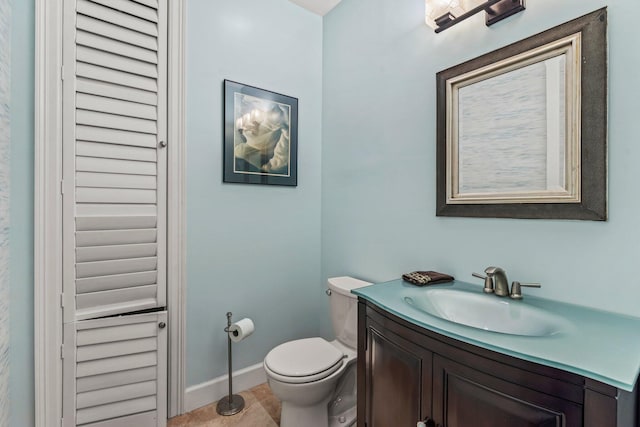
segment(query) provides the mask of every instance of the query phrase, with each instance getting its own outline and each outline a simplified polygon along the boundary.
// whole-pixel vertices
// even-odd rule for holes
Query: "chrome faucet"
[[[509,285],[506,273],[502,268],[490,266],[484,270],[488,277],[492,278],[494,283],[494,291],[495,295],[500,296],[509,296]]]
[[[484,289],[484,293],[494,293],[498,296],[504,297],[505,296],[509,296],[514,299],[522,299],[521,287],[532,287],[539,288],[542,286],[538,283],[521,283],[515,280],[512,284],[511,291],[509,291],[509,286],[505,271],[499,267],[489,266],[484,271],[486,276],[476,273],[472,273],[472,276],[483,279],[485,280]]]

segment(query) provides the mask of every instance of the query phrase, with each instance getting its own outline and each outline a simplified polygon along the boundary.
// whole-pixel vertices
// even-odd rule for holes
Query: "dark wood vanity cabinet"
[[[472,426],[477,427],[554,426],[579,427],[583,425],[581,404],[554,396],[529,388],[525,381],[522,385],[500,379],[476,369],[437,355],[434,358],[433,370],[434,374],[433,415],[434,420],[442,420],[441,424],[450,427],[461,427]]]
[[[423,419],[422,414],[431,414],[431,377],[432,353],[389,331],[382,331],[374,326],[369,329],[368,339],[366,380],[367,388],[366,394],[361,396],[366,396],[367,420],[367,426],[415,426],[417,421]]]
[[[561,370],[536,364],[464,343],[421,328],[388,313],[368,302],[361,300],[359,304],[358,351],[358,427],[415,427],[418,421],[425,421],[428,427],[638,427],[638,392],[629,393],[590,379]]]

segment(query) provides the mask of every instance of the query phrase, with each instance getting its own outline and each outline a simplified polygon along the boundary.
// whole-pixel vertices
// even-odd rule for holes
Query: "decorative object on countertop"
[[[422,286],[450,282],[454,280],[454,277],[450,275],[433,271],[413,271],[415,272],[407,273],[402,275],[402,279],[406,281],[415,285]]]
[[[607,220],[607,8],[602,9],[505,47],[437,73],[437,216],[551,219]]]
[[[233,183],[264,184],[291,186],[297,186],[297,149],[298,99],[225,79],[224,84],[225,109],[224,114],[224,169],[223,182]]]

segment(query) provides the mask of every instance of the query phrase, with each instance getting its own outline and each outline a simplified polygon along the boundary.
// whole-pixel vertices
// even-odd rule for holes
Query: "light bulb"
[[[425,0],[425,23],[434,29],[437,29],[436,19],[450,12],[454,17],[458,17],[483,2],[485,0]]]

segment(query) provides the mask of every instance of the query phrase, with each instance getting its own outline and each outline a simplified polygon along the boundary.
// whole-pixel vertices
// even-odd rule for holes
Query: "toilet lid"
[[[317,337],[303,339],[287,342],[276,347],[268,353],[265,359],[265,363],[268,368],[275,373],[287,377],[305,377],[314,376],[319,373],[327,371],[327,375],[334,371],[336,366],[343,358],[343,353],[324,339]]]

